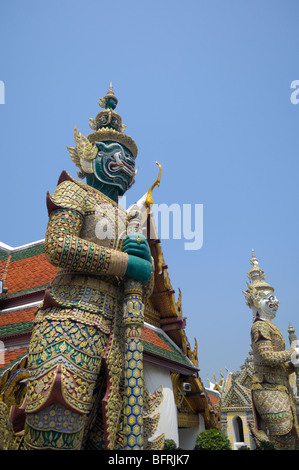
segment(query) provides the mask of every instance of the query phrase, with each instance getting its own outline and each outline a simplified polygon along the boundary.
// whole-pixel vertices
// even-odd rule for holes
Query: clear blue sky
[[[250,0],[201,0],[103,1],[95,0],[16,1],[2,3],[0,21],[0,79],[5,85],[5,104],[0,104],[1,204],[0,240],[13,247],[44,238],[47,221],[45,198],[46,190],[54,191],[60,172],[64,169],[76,178],[76,170],[65,147],[74,145],[73,130],[75,124],[84,135],[91,132],[87,120],[99,113],[98,98],[105,95],[111,80],[119,102],[117,109],[139,149],[138,162],[140,169],[136,183],[127,195],[128,202],[133,202],[146,192],[157,176],[156,159],[163,166],[161,188],[154,188],[155,203],[204,204],[204,244],[199,251],[185,251],[183,240],[163,241],[163,249],[174,290],[182,289],[184,314],[187,318],[187,333],[192,347],[197,337],[202,380],[226,368],[238,370],[250,348],[251,312],[245,304],[242,292],[246,285],[251,249],[255,248],[256,254],[281,303],[276,322],[286,338],[289,321],[299,331],[299,310],[297,296],[299,281],[298,223],[298,160],[299,105],[290,103],[291,81],[299,79],[299,4],[293,0]]]

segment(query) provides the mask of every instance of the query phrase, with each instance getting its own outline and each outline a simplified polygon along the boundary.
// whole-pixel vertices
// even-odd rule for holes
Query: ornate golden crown
[[[248,278],[252,281],[250,285],[247,281],[247,290],[243,291],[246,301],[246,303],[249,307],[252,303],[254,304],[258,301],[259,293],[263,291],[270,291],[274,292],[274,288],[269,284],[265,282],[265,274],[258,264],[258,261],[255,254],[254,250],[252,248],[252,257],[250,261],[251,265],[253,266],[247,274]]]
[[[113,90],[112,83],[110,83],[109,89],[105,97],[99,99],[99,104],[104,110],[97,114],[96,119],[90,118],[89,121],[90,128],[96,132],[86,136],[90,142],[103,141],[115,141],[127,147],[131,152],[134,158],[136,158],[138,149],[133,139],[125,134],[126,125],[122,124],[122,117],[114,111],[115,108],[118,102]]]
[[[71,158],[75,164],[80,170],[77,174],[80,178],[84,178],[87,173],[93,173],[93,166],[92,161],[97,157],[98,149],[94,142],[103,142],[108,141],[117,142],[125,146],[132,154],[135,159],[138,151],[136,144],[132,138],[124,133],[126,126],[122,124],[122,119],[114,110],[118,101],[114,94],[112,85],[111,83],[109,89],[105,97],[100,98],[99,104],[102,108],[106,108],[102,112],[98,113],[95,119],[90,118],[90,127],[96,131],[86,137],[77,130],[76,125],[74,129],[74,136],[76,144],[76,147],[67,147],[70,153]]]

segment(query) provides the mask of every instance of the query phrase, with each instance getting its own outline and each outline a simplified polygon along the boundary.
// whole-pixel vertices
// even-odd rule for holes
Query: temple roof
[[[30,300],[41,300],[44,290],[49,283],[56,276],[57,268],[51,265],[47,260],[44,253],[44,241],[41,240],[30,244],[15,248],[0,243],[0,277],[4,282],[4,287],[8,292],[1,295],[1,303],[0,308],[1,310],[6,308],[30,302]]]
[[[231,411],[243,409],[247,409],[251,410],[251,383],[254,370],[252,361],[251,354],[249,354],[245,361],[240,370],[233,373],[229,372],[228,376],[226,379],[223,387],[221,396],[222,400],[222,411]]]

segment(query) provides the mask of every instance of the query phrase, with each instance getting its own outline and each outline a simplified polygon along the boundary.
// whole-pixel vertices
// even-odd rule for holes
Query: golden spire
[[[259,267],[258,259],[256,257],[254,249],[252,249],[252,257],[250,261],[251,265],[253,266],[247,275],[249,279],[253,281],[258,280],[263,281],[265,278],[265,274],[263,270]]]
[[[105,96],[105,97],[99,99],[99,106],[105,109],[109,100],[113,100],[115,103],[114,105],[114,103],[110,101],[109,104],[112,105],[113,109],[115,108],[118,102],[118,100],[115,95],[114,92],[112,84],[112,82],[110,82],[109,90],[108,91]]]

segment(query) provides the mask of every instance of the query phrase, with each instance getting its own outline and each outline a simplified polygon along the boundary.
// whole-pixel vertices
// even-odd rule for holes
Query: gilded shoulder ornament
[[[76,144],[76,147],[67,147],[70,153],[71,159],[80,170],[77,174],[82,180],[86,175],[86,173],[93,173],[93,160],[96,158],[98,150],[96,145],[88,140],[89,139],[80,133],[75,125],[74,132],[74,136]]]

